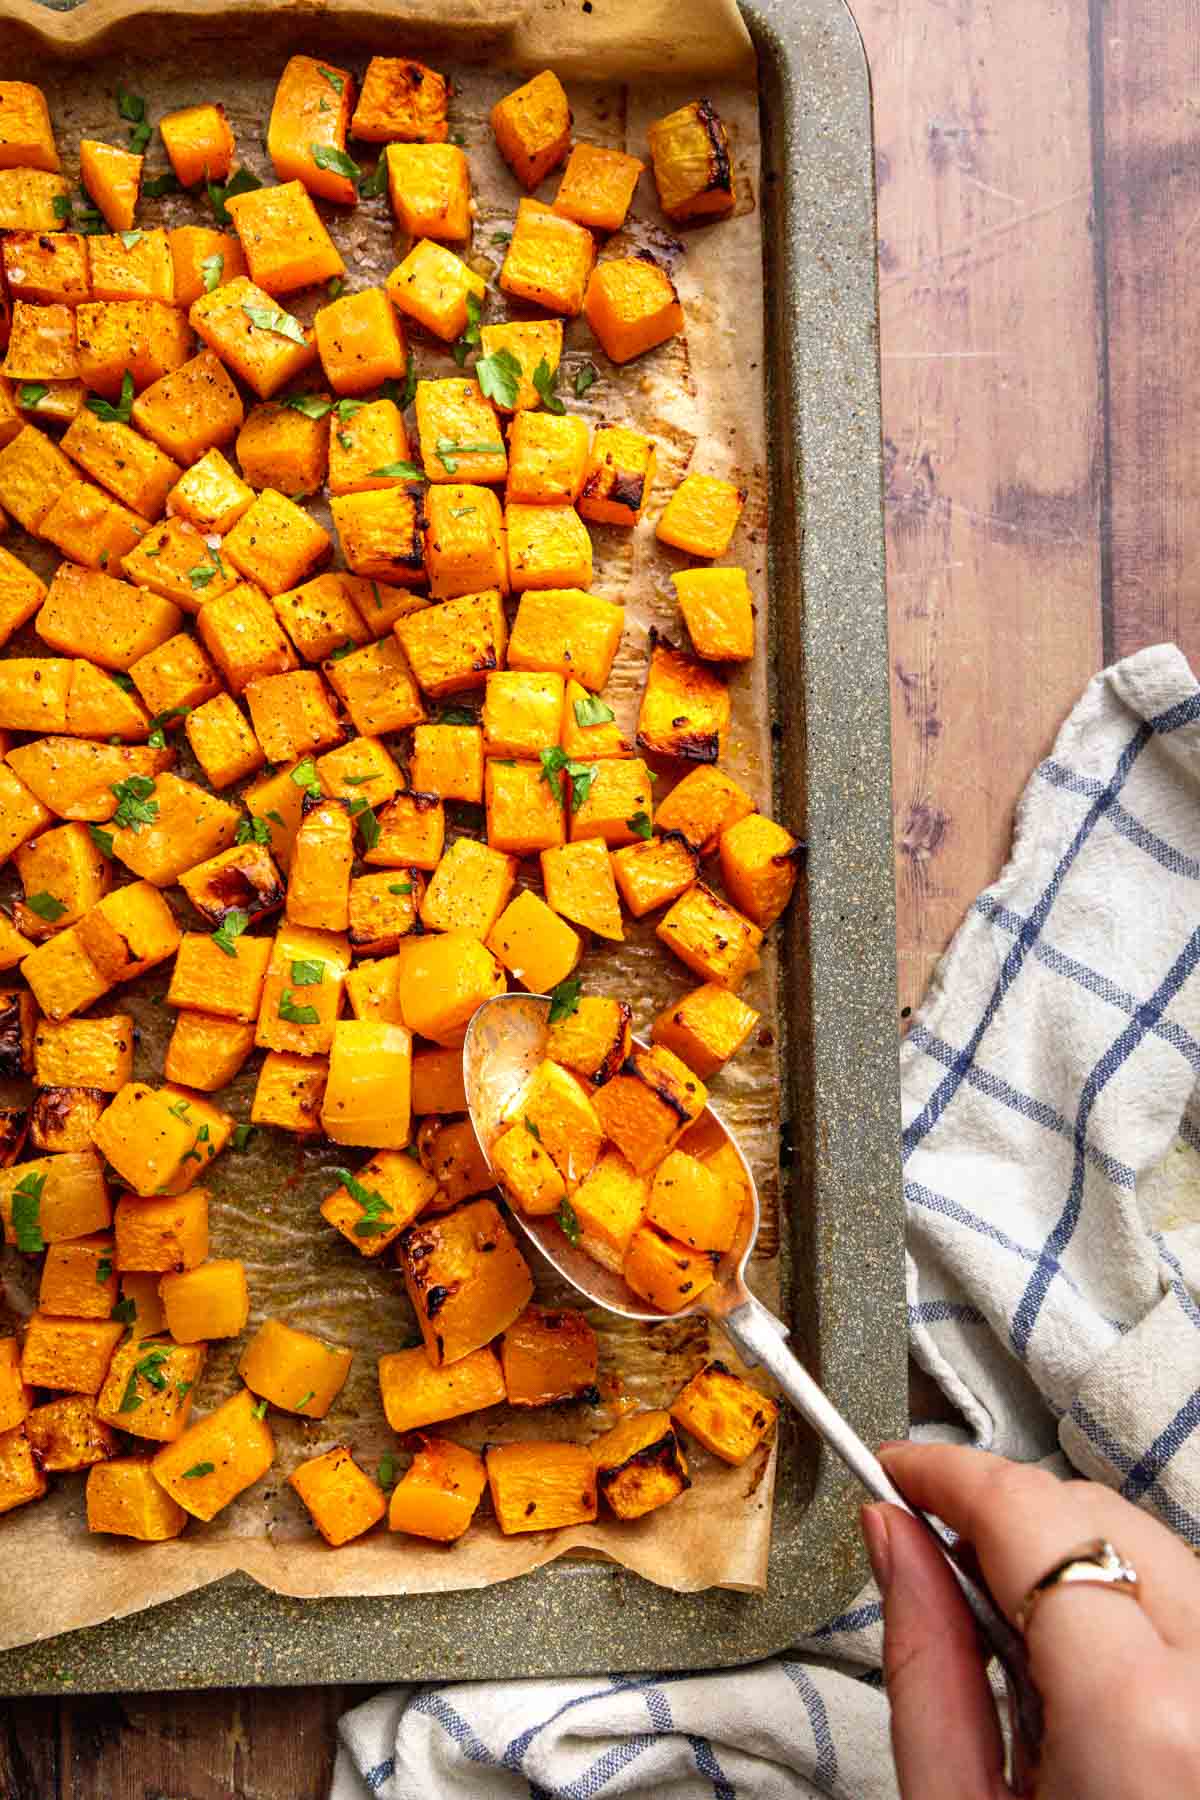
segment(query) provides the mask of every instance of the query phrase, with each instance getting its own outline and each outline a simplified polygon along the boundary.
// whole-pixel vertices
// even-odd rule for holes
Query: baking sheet
[[[380,1531],[332,1553],[315,1534],[284,1478],[297,1463],[343,1441],[369,1469],[394,1442],[380,1412],[374,1360],[417,1335],[397,1274],[360,1257],[318,1217],[344,1150],[303,1148],[284,1133],[257,1132],[247,1155],[225,1154],[213,1168],[213,1254],[244,1258],[254,1299],[250,1327],[275,1314],[357,1350],[350,1380],[327,1420],[310,1423],[272,1412],[279,1453],[272,1473],[207,1527],[193,1521],[183,1539],[153,1548],[86,1536],[79,1481],[62,1482],[50,1500],[8,1516],[2,1527],[12,1575],[0,1604],[0,1648],[149,1607],[238,1570],[280,1594],[307,1597],[417,1593],[476,1587],[513,1577],[570,1552],[597,1552],[671,1589],[762,1589],[767,1566],[776,1453],[766,1449],[734,1471],[689,1444],[694,1486],[680,1501],[631,1527],[604,1520],[568,1531],[503,1539],[485,1516],[449,1550]],[[648,174],[643,177],[630,226],[605,251],[648,246],[670,264],[684,303],[688,334],[620,372],[608,364],[579,320],[569,325],[561,386],[574,412],[647,430],[659,447],[659,474],[650,517],[635,533],[595,527],[596,591],[626,603],[626,634],[608,695],[631,737],[651,625],[680,634],[668,573],[689,560],[656,544],[652,521],[687,466],[733,477],[749,491],[731,558],[746,566],[762,612],[768,532],[764,417],[757,93],[742,75],[705,83],[730,129],[740,201],[734,219],[676,236],[665,231]],[[590,1437],[616,1419],[617,1385],[643,1405],[662,1405],[722,1341],[702,1320],[673,1321],[649,1332],[593,1312],[601,1344],[602,1405],[517,1415],[502,1407],[450,1425],[449,1434],[472,1444],[518,1437]],[[162,56],[94,63],[51,94],[60,146],[70,159],[81,135],[110,136],[115,128],[115,81],[146,96],[151,117],[217,91],[228,109],[244,163],[271,179],[260,139],[282,58],[261,47],[234,86]],[[779,1296],[778,1143],[779,1060],[773,950],[745,995],[765,1013],[762,1037],[714,1085],[714,1095],[751,1157],[760,1185],[765,1222],[751,1282],[769,1303]],[[504,252],[492,236],[511,225],[517,194],[486,124],[491,103],[513,84],[512,74],[491,67],[461,71],[451,118],[469,148],[478,210],[471,260],[493,280]],[[634,998],[636,1030],[693,983],[655,941],[652,920],[633,925],[626,946],[597,945],[584,963],[587,988]],[[694,87],[620,85],[572,81],[576,137],[645,153],[645,124],[695,94]],[[734,720],[726,764],[769,809],[771,764],[766,657],[733,679]],[[348,215],[325,208],[356,287],[382,279],[404,248],[378,204]],[[161,1003],[163,977],[118,990],[140,1024],[138,1078],[158,1080],[172,1015]],[[746,35],[735,12],[716,1],[694,10],[716,67],[745,69]],[[214,1345],[195,1400],[201,1414],[233,1388],[237,1345]],[[138,225],[197,218],[193,202],[144,202]],[[571,1297],[532,1250],[538,1299],[557,1304]],[[224,1098],[238,1117],[247,1118],[257,1059]],[[416,346],[421,373],[453,373],[449,356],[427,344]],[[591,360],[601,377],[582,402],[573,398],[574,369]],[[10,1254],[4,1270],[10,1302],[25,1307],[20,1259]],[[589,58],[593,70],[628,53],[619,31]],[[292,296],[290,308],[308,319],[316,298]],[[643,7],[638,66],[649,56]],[[544,14],[566,41],[561,8]],[[530,47],[540,36],[534,19],[524,29]],[[486,317],[505,316],[493,299]]]

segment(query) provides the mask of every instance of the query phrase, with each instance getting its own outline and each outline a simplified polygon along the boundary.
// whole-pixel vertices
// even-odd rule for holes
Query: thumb
[[[892,1739],[900,1790],[905,1800],[984,1800],[1005,1793],[1003,1742],[974,1623],[948,1566],[919,1523],[894,1506],[876,1504],[862,1509],[862,1529],[884,1604],[884,1672],[892,1716]]]

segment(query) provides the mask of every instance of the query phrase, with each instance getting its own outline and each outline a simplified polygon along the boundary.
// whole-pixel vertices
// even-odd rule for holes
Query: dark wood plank
[[[0,1702],[0,1795],[5,1800],[57,1800],[61,1792],[59,1780],[59,1702],[51,1699]]]
[[[1067,710],[1102,659],[1099,527],[1103,444],[1093,240],[1087,0],[1014,8],[977,0],[858,0],[855,9],[871,61],[876,113],[886,512],[893,665],[894,766],[901,1007],[917,1006],[936,960],[977,891],[997,874],[1010,843],[1014,801]]]
[[[1098,10],[1097,71],[1104,124],[1103,182],[1112,494],[1112,645],[1117,656],[1168,638],[1178,642],[1197,667],[1200,651],[1200,512],[1195,501],[1200,484],[1200,307],[1200,164],[1195,154],[1195,97],[1199,80],[1200,9],[1195,0],[1110,0]]]

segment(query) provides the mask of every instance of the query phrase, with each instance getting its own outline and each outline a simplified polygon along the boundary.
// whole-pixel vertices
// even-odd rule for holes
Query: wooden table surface
[[[1015,799],[1083,684],[1107,661],[1164,638],[1200,655],[1200,506],[1200,156],[1200,0],[856,0],[873,74],[879,199],[879,261],[902,1018],[920,1002],[932,967],[972,897],[997,873],[1009,845]],[[336,1717],[357,1690],[316,1689],[29,1702],[0,1708],[0,1800],[322,1800],[328,1782]]]

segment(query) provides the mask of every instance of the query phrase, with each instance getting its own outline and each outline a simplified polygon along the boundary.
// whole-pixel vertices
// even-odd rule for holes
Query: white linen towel
[[[1093,679],[1021,799],[1011,862],[962,923],[901,1051],[909,1319],[913,1351],[964,1414],[977,1445],[1028,1461],[1062,1450],[1076,1470],[1109,1484],[1200,1544],[1200,1210],[1163,1181],[1172,1164],[1200,1192],[1200,1109],[1191,1114],[1200,1067],[1200,688],[1179,651],[1166,645],[1137,654]],[[485,1800],[577,1800],[624,1795],[700,1800],[825,1795],[851,1800],[895,1800],[880,1674],[880,1605],[869,1588],[854,1606],[791,1653],[743,1670],[391,1689],[344,1716],[331,1800]]]

